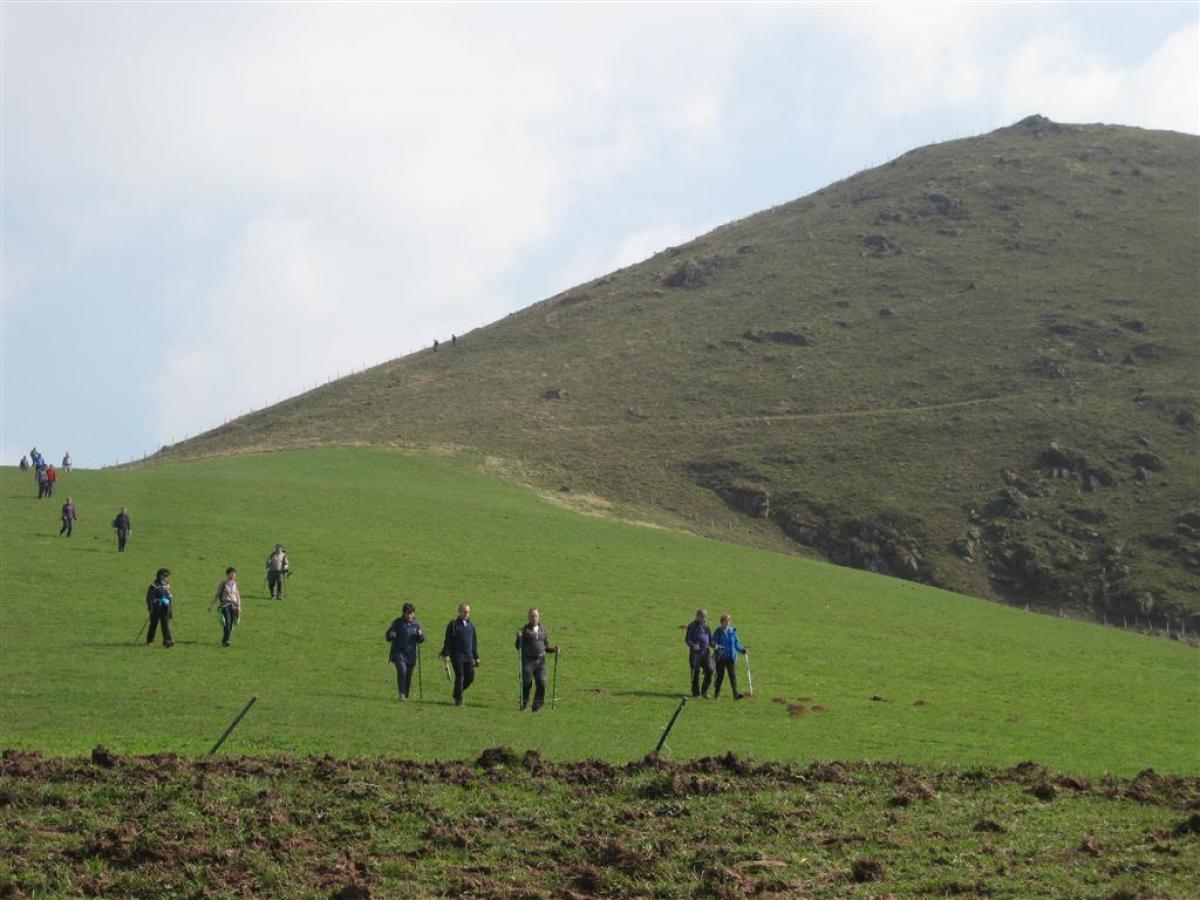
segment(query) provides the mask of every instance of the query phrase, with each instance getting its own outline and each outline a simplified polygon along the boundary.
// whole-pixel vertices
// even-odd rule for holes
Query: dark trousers
[[[719,696],[722,687],[724,675],[728,673],[730,689],[734,696],[738,697],[734,659],[729,657],[718,658],[716,665],[716,677],[714,689],[714,697]]]
[[[38,481],[38,498],[40,499],[47,495],[48,491],[47,483],[43,481]]]
[[[531,690],[536,682],[532,708],[535,712],[542,707],[544,703],[547,681],[547,669],[545,655],[539,657],[531,658],[522,657],[521,669],[522,673],[522,708],[528,705]]]
[[[220,608],[223,630],[223,637],[222,642],[227,646],[230,642],[231,634],[235,623],[236,611],[233,606],[227,606],[223,605]]]
[[[702,654],[691,653],[691,670],[692,674],[691,687],[693,696],[707,695],[713,675],[713,662],[710,654],[706,652]],[[701,687],[700,680],[701,672],[703,672],[703,683]]]
[[[117,546],[119,552],[124,552],[129,535],[128,531],[117,530]]]
[[[400,698],[407,698],[409,694],[413,672],[415,668],[415,663],[411,665],[402,657],[398,656],[393,658],[392,662],[396,666],[397,674],[397,685]]]
[[[268,570],[267,577],[269,592],[271,597],[275,599],[282,599],[283,593],[284,576],[283,572],[279,572]]]
[[[53,495],[55,483],[54,481],[47,481],[46,486],[46,496],[48,497]]]
[[[154,643],[157,629],[161,623],[162,636],[164,645],[174,644],[169,624],[170,612],[169,607],[161,606],[155,606],[150,611],[149,625],[147,639],[147,644]]]
[[[73,519],[63,519],[61,528],[59,534],[61,536],[65,533],[69,538],[72,534],[73,530]]]
[[[454,656],[450,658],[454,673],[454,683],[453,696],[456,704],[461,704],[464,692],[470,687],[475,677],[475,665],[472,659]]]

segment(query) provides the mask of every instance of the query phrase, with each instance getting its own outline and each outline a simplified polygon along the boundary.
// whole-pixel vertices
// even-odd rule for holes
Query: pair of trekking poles
[[[518,661],[518,697],[517,706],[519,710],[524,708],[525,703],[524,656],[518,647],[517,651]],[[554,666],[552,680],[551,700],[550,705],[553,710],[557,700],[557,677],[559,656],[561,651],[554,652]]]

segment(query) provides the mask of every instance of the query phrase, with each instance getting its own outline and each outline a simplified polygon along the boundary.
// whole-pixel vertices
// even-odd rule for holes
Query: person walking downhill
[[[470,621],[471,610],[469,604],[463,603],[458,606],[458,616],[447,624],[440,657],[453,666],[454,678],[453,698],[455,706],[461,706],[463,702],[463,695],[473,682],[475,675],[475,670],[480,664],[476,629]]]
[[[73,466],[73,462],[69,451],[64,454],[61,466],[64,472],[70,472]]]
[[[219,604],[223,630],[222,646],[229,647],[232,630],[240,619],[241,605],[240,590],[237,581],[237,569],[229,566],[226,570],[226,578],[218,586],[213,600],[208,608],[211,613],[214,605]]]
[[[41,499],[49,494],[47,468],[44,466],[35,466],[35,474],[38,490],[38,499]]]
[[[425,634],[415,617],[416,609],[412,603],[406,602],[402,608],[402,616],[394,620],[384,636],[390,643],[389,659],[397,669],[397,684],[400,702],[408,702],[412,676],[418,660],[418,645],[425,641]]]
[[[59,537],[65,533],[68,538],[73,534],[73,526],[77,517],[76,511],[71,497],[68,497],[61,510],[62,527],[60,528]]]
[[[173,600],[170,583],[170,570],[161,567],[156,573],[155,579],[147,589],[146,604],[149,617],[149,626],[146,643],[153,644],[157,628],[161,625],[164,648],[174,647],[174,642],[171,632],[169,622],[173,615]]]
[[[528,623],[516,632],[516,648],[521,652],[522,696],[520,709],[524,710],[529,704],[529,698],[532,686],[536,681],[536,688],[531,711],[536,712],[544,705],[547,680],[546,653],[558,654],[559,650],[558,646],[549,646],[548,633],[540,623],[540,611],[535,608],[528,611]]]
[[[57,478],[57,472],[52,465],[47,465],[46,470],[46,477],[47,481],[46,494],[47,497],[52,496]]]
[[[735,700],[741,700],[743,695],[738,692],[735,669],[736,658],[738,654],[747,654],[747,649],[741,645],[736,628],[731,627],[731,617],[727,613],[721,615],[719,626],[713,634],[712,641],[715,649],[716,661],[716,676],[714,688],[714,699],[719,697],[725,674],[728,673],[730,689]]]
[[[122,507],[112,522],[112,526],[115,530],[117,535],[117,546],[118,552],[125,552],[127,541],[131,533],[131,524],[129,515],[126,507]]]
[[[19,466],[20,472],[25,472],[29,469],[30,465],[27,456],[22,455]]]
[[[689,648],[689,662],[691,673],[691,689],[693,697],[707,699],[708,691],[713,675],[713,664],[711,654],[712,633],[707,623],[707,612],[703,609],[698,609],[693,622],[689,624],[685,636],[685,641]],[[699,681],[703,671],[703,684]]]
[[[284,583],[289,571],[289,567],[286,550],[281,544],[276,544],[274,549],[267,559],[266,564],[268,587],[271,599],[283,600]]]

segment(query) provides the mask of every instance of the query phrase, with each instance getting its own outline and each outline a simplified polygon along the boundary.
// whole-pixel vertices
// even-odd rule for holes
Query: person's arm
[[[414,620],[414,624],[416,625],[415,642],[419,644],[425,642],[426,638],[425,634],[419,623]]]
[[[471,632],[472,638],[472,657],[476,666],[478,666],[480,662],[478,651],[478,637],[477,628],[473,627]]]
[[[516,650],[521,651],[522,649],[522,634],[523,628],[517,630],[516,634],[515,647]]]
[[[439,655],[445,660],[449,660],[451,653],[451,646],[453,638],[453,632],[455,623],[453,620],[446,626],[443,645]]]
[[[685,633],[685,642],[691,650],[697,650],[699,649],[694,639],[695,622],[689,624]]]
[[[397,630],[400,623],[399,618],[390,625],[385,635],[385,640],[392,642],[397,638]]]

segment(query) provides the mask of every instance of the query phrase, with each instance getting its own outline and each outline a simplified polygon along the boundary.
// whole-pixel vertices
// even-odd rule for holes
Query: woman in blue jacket
[[[731,618],[728,613],[720,616],[720,626],[713,632],[712,639],[716,657],[716,675],[714,693],[714,698],[719,697],[725,674],[727,671],[731,690],[735,700],[741,699],[743,695],[739,693],[736,685],[735,662],[738,653],[746,654],[747,650],[740,643],[736,628],[731,627]]]
[[[413,672],[417,664],[419,650],[418,645],[426,640],[424,632],[415,617],[416,609],[412,603],[406,602],[402,609],[402,616],[394,620],[385,635],[385,639],[391,643],[389,658],[396,668],[399,699],[404,702],[408,700]]]

